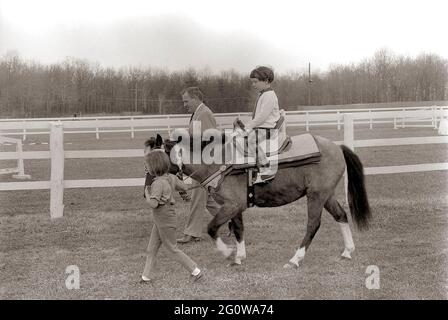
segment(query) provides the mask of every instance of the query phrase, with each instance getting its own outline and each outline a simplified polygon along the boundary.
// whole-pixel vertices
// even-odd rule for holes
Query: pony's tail
[[[364,177],[363,166],[358,156],[345,145],[341,145],[347,168],[348,182],[348,199],[351,215],[356,224],[360,230],[367,230],[369,226],[369,222],[371,218],[371,213],[364,181]]]

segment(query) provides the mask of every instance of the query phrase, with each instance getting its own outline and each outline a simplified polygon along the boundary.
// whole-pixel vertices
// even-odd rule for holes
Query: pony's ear
[[[163,139],[162,138],[158,133],[156,137],[156,141],[155,143],[156,147],[161,147],[163,143]]]
[[[181,143],[182,141],[182,136],[179,136],[177,139],[177,141],[174,140],[173,142],[176,143]]]
[[[155,141],[155,140],[152,136],[150,139],[146,140],[144,144],[146,148],[149,148],[154,149]]]

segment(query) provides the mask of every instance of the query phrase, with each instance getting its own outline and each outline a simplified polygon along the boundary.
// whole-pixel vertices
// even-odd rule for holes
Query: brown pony
[[[363,166],[357,155],[347,147],[343,145],[339,146],[327,139],[319,136],[314,137],[321,153],[320,162],[296,167],[280,168],[274,179],[266,183],[255,185],[254,205],[260,207],[276,207],[286,205],[299,199],[303,196],[307,196],[308,219],[306,233],[295,254],[283,267],[288,268],[298,268],[304,256],[320,226],[322,211],[324,207],[333,217],[340,226],[344,241],[345,248],[342,253],[342,257],[349,259],[355,248],[347,218],[346,212],[335,197],[335,188],[341,180],[346,168],[348,179],[348,198],[351,215],[358,228],[363,230],[368,228],[371,214],[364,182]],[[217,236],[217,232],[220,227],[229,221],[237,240],[234,264],[240,264],[246,257],[244,238],[243,212],[247,209],[247,174],[227,175],[221,185],[215,190],[210,190],[215,200],[222,206],[220,210],[208,225],[208,233],[215,241],[218,249],[225,257],[229,258],[233,251]],[[221,166],[217,164],[180,164],[181,159],[177,159],[172,168],[172,172],[179,171],[179,165],[185,173],[201,183]],[[168,155],[177,143],[166,140],[164,146]],[[158,134],[157,139],[160,145],[162,138]]]

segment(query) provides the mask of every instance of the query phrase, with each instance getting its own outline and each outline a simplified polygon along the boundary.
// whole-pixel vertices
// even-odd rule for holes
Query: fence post
[[[353,151],[354,151],[354,133],[353,118],[353,114],[347,113],[348,114],[344,114],[344,145],[345,145]],[[348,206],[348,181],[347,170],[345,170],[344,179],[344,184],[346,203]]]
[[[354,150],[354,135],[353,118],[353,114],[349,113],[345,113],[347,114],[344,114],[344,144],[352,150]]]
[[[432,112],[432,125],[434,129],[437,129],[437,121],[436,110],[436,106],[432,106],[431,108]]]
[[[27,140],[26,139],[26,125],[25,127],[26,122],[24,119],[23,123],[24,121],[23,134],[23,141]]]
[[[22,143],[22,142],[19,138],[17,142],[16,150],[18,154],[18,164],[17,171],[18,171],[17,175],[13,175],[12,177],[16,179],[30,179],[31,177],[30,175],[26,175],[24,172],[24,164],[22,152],[23,152]]]
[[[95,121],[96,125],[96,139],[99,139],[99,132],[98,123],[98,119],[95,119],[96,123]]]
[[[402,115],[401,128],[405,128],[405,108],[403,108],[402,111],[403,112]]]
[[[131,115],[130,121],[131,119],[131,139],[134,139],[134,130],[133,121],[134,119]]]
[[[309,118],[309,114],[307,111],[306,113],[306,131],[309,131],[309,119],[308,116]]]
[[[372,113],[370,109],[369,110],[369,117],[370,115],[369,122],[370,120],[369,125],[369,129],[372,129],[373,128]]]
[[[340,118],[339,115],[340,115],[340,111],[338,109],[337,111],[337,117],[338,115],[337,124],[337,130],[340,130],[341,128]]]
[[[169,115],[167,116],[168,122],[168,135],[171,136],[171,127],[169,119],[170,119]]]
[[[52,123],[51,126],[50,145],[51,163],[50,193],[50,212],[51,218],[58,218],[63,216],[63,212],[64,206],[63,202],[64,182],[64,160],[63,137],[63,127],[61,123]]]
[[[23,149],[22,146],[22,142],[19,140],[17,144],[16,149],[19,154],[18,165],[18,175],[23,176],[24,174],[24,162],[22,156]]]

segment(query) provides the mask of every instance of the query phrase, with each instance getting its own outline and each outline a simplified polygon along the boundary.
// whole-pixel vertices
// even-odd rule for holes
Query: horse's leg
[[[307,228],[306,233],[299,248],[294,255],[284,267],[289,268],[293,267],[298,268],[301,262],[305,256],[305,251],[307,250],[320,226],[321,220],[321,216],[324,205],[325,199],[322,194],[315,193],[313,194],[308,194],[307,206],[308,208],[308,217]]]
[[[217,234],[219,227],[234,217],[238,213],[239,209],[234,205],[224,204],[219,211],[210,222],[208,225],[208,233],[216,242],[217,249],[227,258],[232,254],[233,250],[227,246]]]
[[[331,196],[326,202],[324,206],[326,210],[330,213],[339,225],[341,229],[342,234],[344,241],[344,250],[341,256],[344,258],[351,259],[351,253],[353,253],[355,249],[351,231],[349,226],[346,212],[343,208],[335,198],[334,196]]]
[[[242,261],[242,260],[246,259],[246,252],[244,238],[243,239],[244,228],[243,221],[242,212],[238,212],[236,216],[232,219],[232,226],[236,239],[236,254],[234,263],[238,265],[240,265]]]

